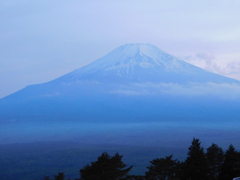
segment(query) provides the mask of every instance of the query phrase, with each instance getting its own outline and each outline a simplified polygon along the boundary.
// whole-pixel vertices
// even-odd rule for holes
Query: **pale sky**
[[[211,71],[230,76],[240,80],[240,0],[196,0],[192,1],[186,0],[100,0],[40,0],[0,0],[0,98],[6,96],[23,88],[28,85],[47,82],[93,61],[103,56],[119,46],[128,43],[150,43],[157,46],[163,51]]]

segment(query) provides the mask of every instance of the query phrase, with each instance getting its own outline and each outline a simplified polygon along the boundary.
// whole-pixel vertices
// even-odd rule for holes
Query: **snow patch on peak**
[[[139,65],[144,68],[148,68],[151,67],[151,63],[145,62],[140,62]]]

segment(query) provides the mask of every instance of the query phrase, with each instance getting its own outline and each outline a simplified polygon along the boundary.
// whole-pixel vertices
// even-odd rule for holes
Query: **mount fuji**
[[[40,121],[44,122],[67,121],[90,122],[166,122],[172,121],[177,122],[208,121],[225,121],[230,118],[234,121],[239,120],[240,114],[240,82],[236,80],[212,73],[183,61],[162,51],[155,46],[150,44],[127,44],[117,48],[105,56],[88,65],[75,70],[52,81],[46,83],[29,86],[0,100],[0,122],[36,122]]]

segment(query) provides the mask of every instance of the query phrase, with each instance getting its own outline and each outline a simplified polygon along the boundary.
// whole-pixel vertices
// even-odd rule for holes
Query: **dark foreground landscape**
[[[155,179],[164,180],[170,179],[179,180],[189,179],[200,180],[223,180],[231,179],[240,175],[240,154],[233,145],[229,145],[227,149],[223,149],[213,142],[209,147],[203,148],[200,140],[194,138],[187,148],[176,147],[170,147],[122,145],[109,145],[105,144],[93,145],[83,144],[75,142],[46,142],[0,145],[0,175],[1,179],[16,180],[46,180],[53,179],[58,180],[71,179],[73,180],[78,179],[93,180],[97,178],[103,180],[111,180],[117,172],[125,169],[129,169],[118,178],[132,180],[136,179],[141,180],[147,179],[151,180]],[[117,171],[109,170],[115,167],[115,161],[108,161],[113,157],[120,154],[120,159],[125,166],[120,166]],[[87,166],[85,165],[90,165],[90,169],[83,171]],[[95,164],[90,163],[95,161]]]
[[[180,158],[184,158],[187,151],[181,148],[177,149],[154,147],[137,146],[105,145],[93,145],[81,144],[74,142],[40,142],[38,143],[14,144],[0,146],[1,156],[1,163],[0,167],[1,171],[0,179],[5,179],[12,180],[16,179],[21,180],[40,180],[44,178],[44,176],[51,176],[55,175],[59,172],[65,172],[66,177],[73,179],[79,178],[79,171],[82,167],[91,162],[96,160],[98,156],[102,154],[102,152],[107,152],[111,155],[118,153],[124,155],[123,160],[127,165],[133,165],[134,167],[130,174],[143,175],[150,160],[159,156],[173,153]]]
[[[173,154],[173,158],[182,162],[186,159],[189,147],[193,137],[200,138],[202,146],[206,149],[215,143],[225,151],[228,149],[230,144],[233,144],[237,151],[240,149],[239,142],[240,133],[238,127],[226,122],[220,125],[216,125],[200,123],[188,124],[166,123],[137,123],[133,124],[129,123],[109,124],[96,123],[94,124],[70,123],[64,124],[64,122],[57,124],[35,123],[26,125],[14,123],[6,124],[2,124],[0,152],[0,175],[1,179],[16,180],[40,180],[49,175],[51,179],[60,172],[64,172],[66,178],[74,179],[79,178],[79,170],[91,162],[96,161],[99,156],[104,152],[109,153],[112,157],[116,152],[123,156],[123,162],[129,166],[134,165],[129,174],[132,175],[144,175],[150,165],[150,161],[156,158],[164,158]]]

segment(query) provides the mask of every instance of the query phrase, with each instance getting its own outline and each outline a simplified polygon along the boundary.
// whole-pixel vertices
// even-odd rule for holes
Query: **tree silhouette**
[[[209,169],[209,175],[208,173],[209,180],[218,180],[219,174],[221,170],[221,167],[223,163],[224,157],[224,153],[222,149],[217,145],[213,143],[208,149],[207,147],[206,157]]]
[[[51,180],[49,176],[44,176],[44,180]]]
[[[234,145],[230,145],[226,152],[225,151],[224,161],[222,166],[221,171],[219,178],[219,180],[232,179],[235,177],[236,177],[240,176],[240,156],[239,152],[237,152],[233,146]]]
[[[157,158],[150,161],[151,165],[147,169],[146,176],[128,175],[128,172],[132,169],[133,165],[127,168],[125,163],[122,162],[122,156],[117,153],[113,156],[111,156],[105,152],[100,155],[95,162],[91,162],[91,164],[84,166],[80,171],[80,180],[225,180],[232,179],[240,176],[240,152],[236,151],[232,144],[230,145],[227,151],[224,154],[222,149],[217,145],[213,143],[207,150],[206,155],[202,146],[199,139],[193,138],[191,145],[188,149],[188,155],[185,161],[180,163],[178,160],[173,160],[171,155],[164,158]],[[64,180],[64,172],[59,172],[56,176],[54,176],[55,180]],[[45,176],[43,180],[51,180],[49,176]]]
[[[59,172],[58,175],[54,176],[55,180],[64,180],[65,177],[64,172]]]
[[[132,169],[132,166],[128,167],[129,168],[124,169],[126,166],[126,164],[122,162],[122,156],[121,156],[117,153],[113,156],[112,157],[108,155],[109,154],[105,152],[100,156],[98,157],[97,161],[93,162],[91,162],[91,165],[87,165],[81,169],[80,170],[80,176],[81,176],[80,180],[119,180],[125,178],[130,170]]]
[[[205,156],[204,149],[200,146],[201,144],[199,140],[194,138],[192,142],[192,145],[187,149],[189,149],[188,156],[186,160],[183,164],[182,175],[181,179],[194,180],[205,180],[209,179],[207,177],[208,171],[207,162]]]
[[[54,176],[54,180],[64,180],[65,177],[64,172],[59,172],[58,174]],[[51,180],[49,176],[44,176],[44,180]],[[71,180],[69,177],[67,180]]]
[[[168,156],[164,157],[166,158],[158,158],[151,161],[150,162],[152,165],[146,168],[150,169],[146,173],[146,177],[147,179],[162,180],[167,180],[175,177],[176,175],[177,170],[179,163],[177,160],[173,160],[172,157],[172,155]]]

